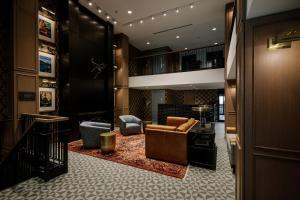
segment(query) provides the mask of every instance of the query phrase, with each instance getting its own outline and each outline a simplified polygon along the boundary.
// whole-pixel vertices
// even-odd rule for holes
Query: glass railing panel
[[[201,70],[209,69],[224,68],[224,44],[200,48],[189,50],[173,52],[169,52],[136,57],[130,59],[129,68],[130,66],[130,76],[136,76],[149,75],[170,73],[183,72]]]

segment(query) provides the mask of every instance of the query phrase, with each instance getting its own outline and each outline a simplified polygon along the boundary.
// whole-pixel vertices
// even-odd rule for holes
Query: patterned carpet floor
[[[147,170],[178,178],[184,178],[187,170],[186,166],[179,165],[171,163],[146,158],[145,153],[145,135],[141,134],[128,136],[123,136],[120,132],[116,131],[116,149],[115,153],[103,155],[98,149],[82,149],[82,140],[80,140],[69,143],[69,150],[79,153],[92,156],[103,159],[108,160],[127,165]]]
[[[47,182],[44,182],[38,178],[34,178],[2,191],[0,191],[0,200],[20,200],[24,199],[29,200],[38,199],[47,200],[61,200],[65,199],[78,200],[161,200],[234,200],[235,196],[235,180],[230,168],[224,135],[224,124],[218,123],[216,127],[217,134],[216,137],[216,142],[218,146],[217,169],[214,171],[192,166],[188,167],[187,173],[185,179],[180,179],[121,164],[85,155],[72,152],[69,153],[69,173],[60,176]]]

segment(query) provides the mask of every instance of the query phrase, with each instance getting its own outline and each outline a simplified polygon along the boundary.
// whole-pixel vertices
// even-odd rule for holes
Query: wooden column
[[[129,39],[126,35],[122,34],[119,34],[115,36],[116,45],[117,45],[115,52],[116,56],[116,64],[118,68],[118,69],[115,70],[115,88],[117,88],[117,90],[115,90],[115,121],[117,126],[118,124],[119,119],[118,121],[120,115],[127,115],[129,112],[129,91],[128,87],[129,65]]]
[[[225,83],[224,87],[225,91],[224,96],[225,94],[225,132],[227,128],[228,127],[236,127],[236,80],[227,80],[226,72],[227,72],[227,61],[232,32],[233,28],[235,15],[234,10],[234,3],[228,3],[230,4],[226,4],[225,9],[225,76]]]

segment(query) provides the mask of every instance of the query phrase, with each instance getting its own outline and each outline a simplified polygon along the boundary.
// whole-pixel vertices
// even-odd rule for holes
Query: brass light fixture
[[[275,50],[273,49],[278,49],[291,48],[292,42],[295,41],[300,41],[300,33],[297,33],[297,32],[294,28],[287,33],[283,35],[279,36],[272,37],[268,38],[268,43],[267,45],[268,49]]]

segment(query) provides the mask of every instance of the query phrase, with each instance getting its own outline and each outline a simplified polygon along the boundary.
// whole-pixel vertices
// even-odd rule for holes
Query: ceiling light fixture
[[[101,13],[102,11],[99,7],[98,9],[98,13]]]
[[[194,6],[193,4],[190,4],[190,7],[191,9],[195,7]]]
[[[93,3],[89,1],[88,4],[90,6],[94,5],[93,4]]]
[[[164,11],[163,16],[167,16],[167,13],[165,12]]]
[[[189,48],[184,48],[186,50]]]
[[[179,39],[181,37],[178,35],[177,34],[176,39]]]
[[[127,11],[128,14],[132,14],[132,11],[130,10]]]
[[[214,45],[218,45],[217,41],[216,43],[215,41]]]
[[[212,27],[212,31],[216,31],[218,29],[214,27],[213,29]]]
[[[151,20],[155,20],[155,17],[153,16],[152,15]]]
[[[108,15],[105,17],[108,19],[110,19],[110,16]]]
[[[178,13],[179,13],[179,9],[177,8],[175,12]]]
[[[129,27],[132,27],[133,25],[134,24],[129,24]]]
[[[148,45],[150,45],[150,42],[145,43]]]
[[[117,24],[117,21],[115,20],[112,21],[114,22],[112,23]]]
[[[143,24],[143,20],[140,20],[140,23]]]

